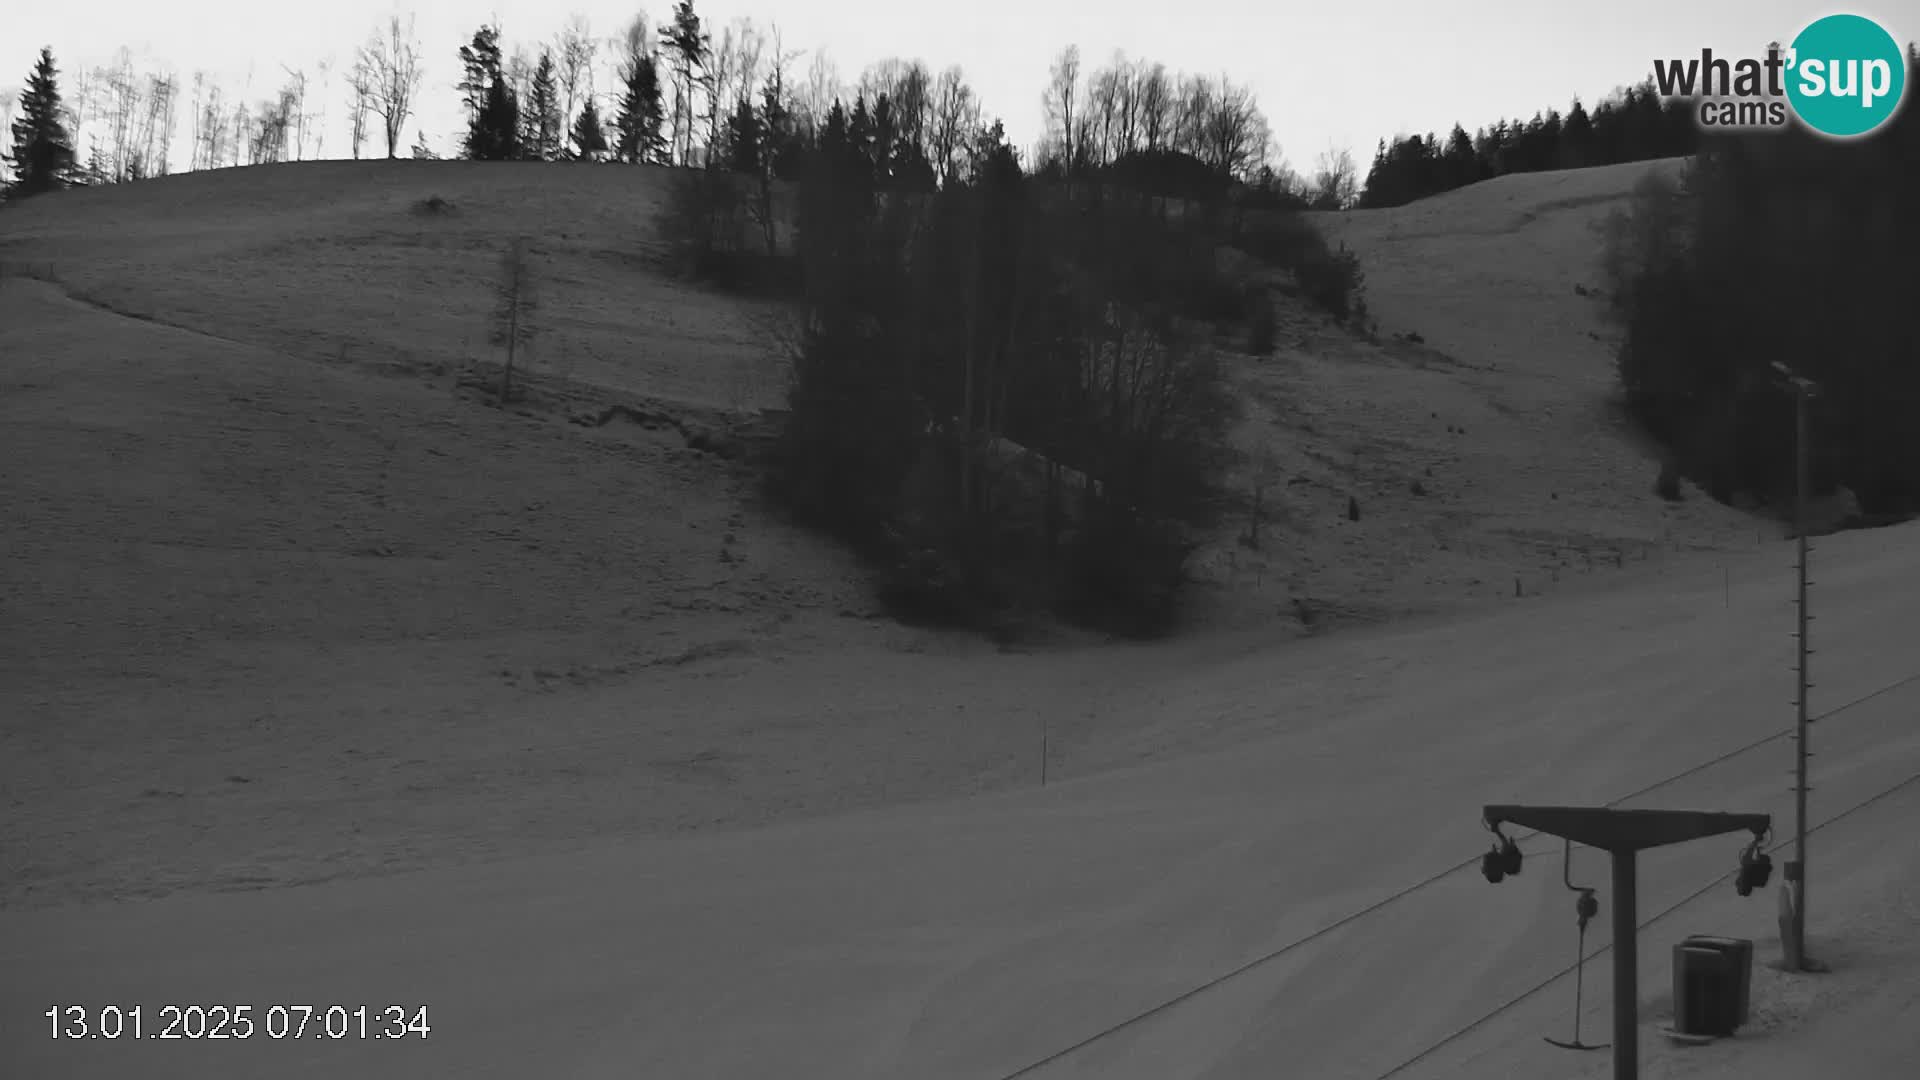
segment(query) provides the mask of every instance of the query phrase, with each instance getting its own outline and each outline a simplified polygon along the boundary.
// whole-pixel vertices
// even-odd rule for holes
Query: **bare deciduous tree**
[[[741,102],[752,102],[761,77],[768,39],[767,34],[750,19],[742,17],[730,24],[733,32],[729,93],[722,99],[729,112],[736,110]]]
[[[308,78],[304,70],[293,68],[283,64],[282,69],[287,73],[289,81],[282,92],[283,97],[288,98],[290,107],[289,124],[291,135],[290,143],[294,161],[305,160],[309,134],[310,118],[306,110]]]
[[[592,36],[590,23],[586,15],[574,13],[558,35],[556,46],[556,56],[563,110],[562,125],[565,130],[571,131],[578,105],[593,92],[593,65],[599,42]]]
[[[315,158],[323,158],[325,150],[326,123],[328,100],[332,85],[332,74],[335,64],[334,57],[330,55],[317,64],[318,80],[318,108],[312,118],[314,132],[313,139],[313,153]]]
[[[744,18],[739,21],[741,32],[736,44],[736,91],[734,102],[736,109],[740,102],[752,102],[756,88],[761,77],[768,39],[767,34],[749,20]]]
[[[1190,75],[1181,79],[1173,98],[1171,114],[1170,149],[1202,158],[1205,145],[1207,120],[1213,109],[1213,89],[1204,75]]]
[[[1271,132],[1250,88],[1235,83],[1223,76],[1205,115],[1201,158],[1223,175],[1244,178],[1266,160],[1271,148]]]
[[[1069,45],[1060,52],[1050,69],[1048,82],[1043,94],[1043,104],[1050,150],[1060,155],[1060,160],[1070,174],[1078,170],[1077,156],[1084,140],[1078,122],[1077,109],[1080,97],[1080,53],[1077,45]]]
[[[767,68],[766,77],[781,87],[780,98],[783,105],[791,112],[796,105],[791,72],[793,63],[804,54],[804,50],[789,50],[784,47],[784,36],[779,24],[770,24],[765,38],[771,50],[766,62]]]
[[[93,115],[98,94],[98,75],[83,66],[76,65],[71,92],[63,96],[62,107],[63,122],[76,148],[83,144],[84,134]]]
[[[1089,144],[1092,149],[1090,164],[1104,165],[1118,158],[1125,150],[1120,144],[1121,111],[1124,94],[1123,86],[1130,70],[1123,54],[1117,52],[1110,66],[1095,71],[1088,80],[1086,107],[1083,114],[1089,130]]]
[[[737,50],[737,23],[730,23],[722,29],[710,52],[703,83],[708,103],[704,117],[707,127],[707,144],[710,154],[717,152],[725,144],[724,134],[730,114],[730,103],[735,97]]]
[[[727,122],[743,101],[751,102],[764,44],[763,35],[749,18],[738,18],[723,28],[719,38],[712,46],[706,70],[708,141],[710,147],[722,146]]]
[[[245,156],[252,144],[255,130],[254,114],[242,100],[235,103],[230,120],[230,137],[231,164],[237,167],[245,162]]]
[[[824,49],[814,53],[808,69],[807,79],[798,96],[797,104],[811,133],[816,133],[826,117],[834,101],[843,95],[844,89],[838,67]]]
[[[124,180],[138,167],[133,162],[140,119],[141,84],[134,72],[132,55],[129,49],[122,47],[117,51],[111,64],[96,70],[93,78],[102,98],[99,103],[106,128],[104,160],[106,176],[98,178],[112,183]]]
[[[196,70],[193,75],[192,122],[189,165],[189,170],[200,169],[201,149],[204,139],[205,116],[204,111],[207,86],[207,79],[205,70]]]
[[[1117,156],[1139,150],[1143,123],[1142,110],[1142,92],[1149,69],[1144,61],[1130,61],[1121,53],[1116,53],[1116,65],[1118,72]]]
[[[795,110],[794,95],[789,83],[789,68],[800,53],[784,50],[781,30],[776,24],[770,31],[771,54],[768,73],[761,91],[760,114],[765,124],[763,135],[765,145],[750,213],[762,228],[767,255],[778,255],[777,225],[778,215],[774,198],[774,181],[781,157],[791,145],[795,132]]]
[[[1321,210],[1342,210],[1352,206],[1357,195],[1359,178],[1356,164],[1349,149],[1330,147],[1317,158],[1310,197],[1313,208]]]
[[[248,131],[248,155],[250,164],[269,164],[286,160],[290,133],[293,123],[293,98],[290,89],[282,89],[276,98],[259,102],[252,117]]]
[[[358,56],[349,73],[349,87],[352,94],[350,118],[351,122],[350,135],[353,159],[358,160],[367,137],[367,120],[373,109],[374,76],[364,56]]]
[[[524,152],[538,144],[538,118],[529,106],[531,102],[536,60],[526,45],[515,45],[514,53],[505,61],[504,74],[513,99],[520,104],[518,143]]]
[[[132,104],[135,111],[128,124],[129,132],[123,179],[146,179],[150,174],[155,124],[152,78],[135,75],[132,80],[135,87]]]
[[[966,150],[980,125],[981,107],[977,96],[965,80],[963,69],[955,64],[942,71],[933,90],[932,124],[929,142],[929,158],[942,179],[955,175]]]
[[[149,82],[149,136],[147,144],[148,161],[147,176],[165,176],[171,172],[171,148],[177,123],[178,79],[173,73],[150,75]]]
[[[633,59],[630,53],[630,37],[636,27],[642,44],[647,40],[646,16],[641,12],[620,32],[597,39],[594,63],[589,71],[595,86],[604,85],[608,87],[608,93],[617,98],[625,81],[623,74]]]
[[[211,169],[219,167],[225,160],[229,119],[221,86],[210,80],[205,71],[195,73],[195,120],[190,169]]]
[[[19,93],[11,89],[0,89],[0,136],[11,132]],[[0,182],[10,177],[5,155],[0,153]]]
[[[884,59],[871,65],[862,73],[857,89],[871,104],[883,94],[889,99],[897,135],[923,155],[932,160],[931,135],[935,122],[933,115],[935,93],[934,80],[924,63],[918,60],[904,60],[896,57]]]
[[[398,15],[393,15],[384,31],[376,30],[367,44],[361,47],[360,55],[369,73],[371,111],[383,120],[388,159],[395,158],[405,122],[411,113],[422,75],[419,44],[414,31],[414,19],[410,15],[404,25]]]
[[[1171,113],[1173,104],[1173,94],[1169,76],[1163,64],[1155,63],[1141,75],[1137,94],[1142,138],[1145,150],[1152,152],[1163,149],[1172,125]]]

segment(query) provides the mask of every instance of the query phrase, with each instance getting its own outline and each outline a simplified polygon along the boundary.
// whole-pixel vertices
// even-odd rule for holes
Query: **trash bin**
[[[1751,993],[1753,967],[1754,945],[1753,940],[1705,935],[1690,935],[1682,944],[1720,949],[1731,954],[1735,974],[1737,978],[1735,1016],[1735,1028],[1744,1026],[1750,1021]]]
[[[1683,1034],[1720,1037],[1730,1035],[1749,1019],[1752,945],[1750,940],[1695,935],[1674,946],[1674,1029]]]

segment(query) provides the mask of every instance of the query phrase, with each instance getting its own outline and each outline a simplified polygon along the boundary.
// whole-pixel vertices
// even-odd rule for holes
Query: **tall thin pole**
[[[1807,864],[1806,835],[1808,780],[1808,628],[1808,543],[1807,500],[1809,481],[1807,401],[1807,386],[1796,380],[1796,524],[1798,561],[1797,600],[1797,732],[1796,773],[1795,902],[1792,913],[1793,925],[1792,946],[1795,954],[1787,958],[1790,969],[1804,970],[1805,948]]]
[[[1809,664],[1808,564],[1809,560],[1808,509],[1810,454],[1808,399],[1818,391],[1815,384],[1778,361],[1771,365],[1795,400],[1795,530],[1797,542],[1796,643],[1797,661],[1795,801],[1796,809],[1794,860],[1787,865],[1783,887],[1792,903],[1787,924],[1782,927],[1788,970],[1803,971],[1812,969],[1806,953],[1806,823],[1809,720],[1808,716]]]

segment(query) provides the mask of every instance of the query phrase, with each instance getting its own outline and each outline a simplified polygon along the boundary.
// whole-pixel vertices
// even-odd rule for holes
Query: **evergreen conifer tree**
[[[77,160],[71,138],[61,118],[61,101],[57,83],[57,71],[50,48],[43,48],[20,98],[21,115],[11,125],[11,149],[6,156],[16,178],[7,188],[8,197],[23,197],[58,189],[70,184]]]
[[[607,154],[608,144],[596,102],[589,96],[573,126],[571,134],[573,156],[578,160],[599,161]]]
[[[552,162],[560,157],[566,125],[562,116],[556,74],[551,52],[544,49],[534,73],[527,105],[529,129],[534,137],[532,146],[525,148],[532,159]]]
[[[660,160],[666,144],[661,129],[664,117],[656,58],[647,54],[623,72],[624,90],[615,116],[613,149],[616,160],[628,163],[656,162]]]

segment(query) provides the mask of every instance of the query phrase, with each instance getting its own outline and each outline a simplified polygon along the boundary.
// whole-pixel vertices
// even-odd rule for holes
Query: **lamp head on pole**
[[[1796,373],[1782,361],[1772,361],[1770,367],[1788,388],[1801,395],[1810,397],[1818,395],[1818,385],[1811,380]]]

